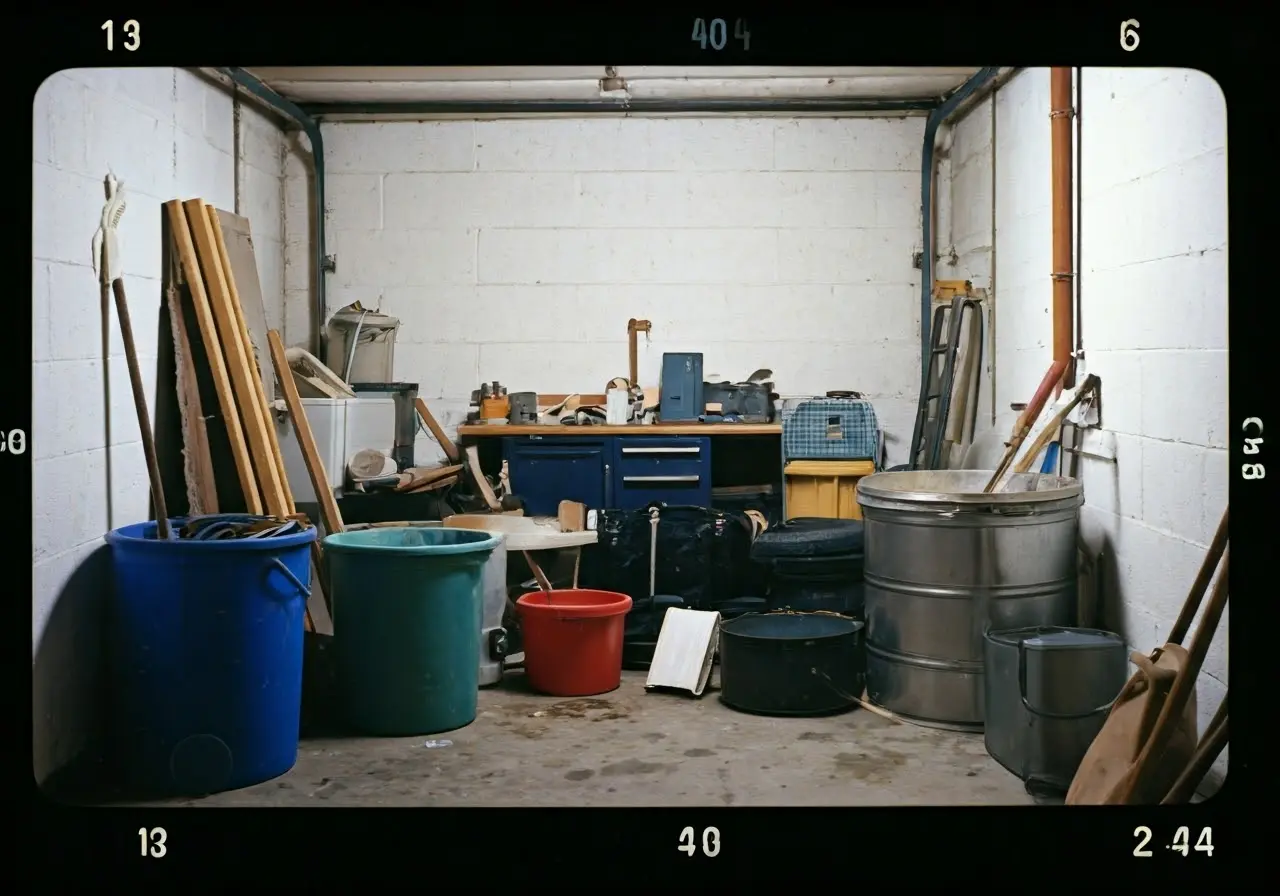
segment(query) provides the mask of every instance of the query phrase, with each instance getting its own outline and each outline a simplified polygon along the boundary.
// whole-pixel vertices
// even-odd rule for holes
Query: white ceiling
[[[879,67],[616,67],[611,74],[625,83],[624,89],[605,91],[606,67],[345,67],[255,68],[247,70],[282,95],[300,104],[391,103],[509,100],[599,100],[603,98],[661,99],[718,99],[725,100],[778,98],[811,99],[923,100],[942,97],[966,81],[978,68]]]

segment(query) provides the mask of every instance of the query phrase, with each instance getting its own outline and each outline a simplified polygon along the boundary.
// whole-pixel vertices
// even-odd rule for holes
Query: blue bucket
[[[285,773],[296,763],[299,733],[305,608],[311,575],[310,546],[317,536],[314,528],[279,537],[226,540],[157,540],[155,521],[118,528],[105,536],[113,557],[114,585],[108,625],[112,694],[112,738],[125,785],[131,790],[166,795],[203,795],[253,785]],[[175,531],[185,520],[172,520]]]

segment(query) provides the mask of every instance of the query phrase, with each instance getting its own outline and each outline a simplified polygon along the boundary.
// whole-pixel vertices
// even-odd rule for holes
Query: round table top
[[[504,536],[504,545],[508,551],[536,551],[578,547],[597,542],[597,533],[593,531],[563,532],[559,527],[559,520],[555,517],[532,517],[496,514],[458,514],[447,518],[444,522],[445,527],[471,529],[493,532],[501,532]]]

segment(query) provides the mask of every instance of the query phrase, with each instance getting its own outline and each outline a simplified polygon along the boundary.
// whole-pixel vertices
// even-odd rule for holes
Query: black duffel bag
[[[753,584],[750,557],[753,524],[745,514],[699,507],[656,504],[635,511],[605,510],[597,512],[598,541],[582,549],[580,587],[620,592],[631,596],[635,602],[647,601],[651,594],[677,596],[685,608],[710,610],[723,603],[746,595]],[[650,583],[652,534],[651,511],[657,511],[656,561],[653,566],[654,581]]]

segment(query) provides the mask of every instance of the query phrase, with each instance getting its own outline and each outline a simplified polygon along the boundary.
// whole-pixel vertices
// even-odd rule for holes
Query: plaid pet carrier
[[[879,460],[879,425],[872,405],[868,400],[848,398],[816,398],[800,402],[791,410],[784,409],[782,416],[782,446],[785,460]]]

